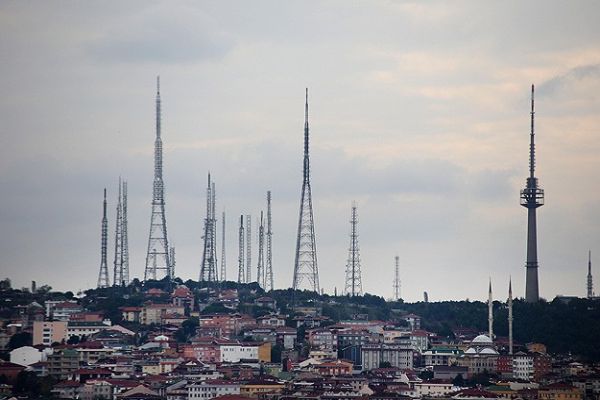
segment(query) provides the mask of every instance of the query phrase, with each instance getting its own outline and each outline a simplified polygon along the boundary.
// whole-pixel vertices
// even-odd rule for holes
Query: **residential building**
[[[534,369],[533,356],[529,354],[523,352],[519,352],[514,355],[512,360],[513,378],[528,381],[533,380],[534,376]]]
[[[383,363],[388,363],[393,367],[404,369],[413,369],[413,349],[409,346],[398,344],[393,344],[377,343],[375,344],[366,344],[362,346],[361,351],[362,366],[363,370],[368,370],[378,368]]]
[[[192,383],[187,386],[188,392],[188,400],[203,399],[212,399],[219,396],[230,395],[240,395],[240,383],[235,381],[215,380],[206,380],[201,382]]]
[[[42,345],[49,346],[53,343],[60,343],[67,339],[67,321],[35,321],[33,325],[33,345]]]
[[[59,349],[47,357],[48,375],[60,380],[66,379],[75,371],[79,368],[79,355],[75,350],[69,349]]]

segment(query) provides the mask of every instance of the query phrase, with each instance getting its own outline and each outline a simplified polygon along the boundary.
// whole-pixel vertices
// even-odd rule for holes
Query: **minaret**
[[[106,288],[110,286],[107,263],[107,233],[108,227],[107,214],[107,210],[106,189],[104,189],[103,212],[102,224],[101,231],[101,259],[100,268],[97,286],[99,288]]]
[[[320,293],[317,260],[316,246],[310,177],[309,146],[308,98],[308,89],[306,89],[305,108],[304,141],[303,180],[301,197],[298,228],[294,268],[293,283],[292,287],[295,291],[300,288],[305,278],[310,289],[316,293]]]
[[[265,291],[269,291],[274,290],[274,282],[272,264],[272,224],[271,201],[271,191],[267,191],[267,213],[266,248],[266,255],[265,278],[266,283],[265,286]]]
[[[204,230],[204,247],[199,280],[206,282],[216,282],[218,279],[216,249],[216,232],[215,203],[215,186],[214,182],[211,182],[211,176],[208,172],[207,199],[207,206]]]
[[[351,210],[351,221],[350,219],[351,226],[349,252],[348,259],[346,267],[345,294],[353,297],[362,295],[362,285],[359,246],[358,241],[358,232],[357,227],[358,223],[357,212],[357,207],[355,202],[353,202]]]
[[[494,338],[493,333],[493,300],[492,289],[491,280],[490,278],[489,287],[488,308],[488,333],[491,340],[493,341]]]
[[[513,353],[513,306],[512,283],[512,279],[509,279],[509,286],[508,309],[508,318],[509,340],[509,354],[512,355]]]
[[[587,286],[587,297],[591,299],[594,296],[593,291],[593,281],[591,269],[591,250],[589,250],[588,265]]]
[[[163,279],[157,276],[158,270],[164,271],[162,275],[167,276],[172,279],[171,272],[172,270],[170,260],[165,211],[163,172],[162,142],[161,135],[161,108],[160,85],[159,77],[157,77],[156,112],[156,134],[154,154],[154,171],[153,194],[151,220],[148,243],[144,281],[150,278]]]
[[[537,240],[537,232],[536,209],[544,204],[544,191],[538,185],[538,180],[535,176],[535,153],[534,108],[534,85],[531,86],[531,128],[530,135],[529,176],[527,179],[525,189],[521,190],[520,199],[520,204],[528,209],[527,251],[526,272],[526,289],[525,300],[528,302],[537,302],[539,298],[538,273]]]
[[[400,295],[400,286],[399,263],[399,257],[397,254],[395,257],[395,274],[393,283],[394,295],[394,300],[396,301],[400,300],[401,296]]]

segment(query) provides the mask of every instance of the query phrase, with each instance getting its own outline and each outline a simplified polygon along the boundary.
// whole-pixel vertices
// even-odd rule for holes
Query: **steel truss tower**
[[[163,172],[162,142],[161,135],[161,108],[160,85],[159,77],[157,77],[156,110],[156,134],[154,154],[154,171],[153,194],[151,220],[149,233],[144,280],[153,279],[157,279],[158,271],[163,271],[164,275],[172,279],[172,266],[170,260],[170,253],[167,235],[167,229],[165,211]]]
[[[266,243],[266,257],[265,282],[264,291],[270,291],[274,290],[274,283],[272,265],[272,225],[271,202],[271,191],[267,191],[267,220]]]
[[[215,185],[213,181],[211,184],[211,177],[209,172],[208,176],[207,195],[207,214],[205,219],[204,234],[204,249],[199,280],[207,282],[214,282],[218,281],[218,276],[216,240],[216,223],[215,208],[216,204],[215,199]]]
[[[527,249],[526,274],[526,289],[525,300],[528,302],[539,302],[538,268],[537,245],[537,232],[536,209],[544,205],[544,190],[538,186],[538,180],[535,176],[535,158],[534,103],[534,85],[531,86],[531,123],[530,138],[529,161],[529,176],[526,181],[526,187],[520,193],[520,204],[528,209]]]
[[[509,355],[513,355],[513,303],[512,284],[512,280],[513,279],[509,278],[509,286],[508,309],[508,316],[509,338]]]
[[[238,283],[246,283],[245,276],[245,272],[244,265],[245,261],[244,254],[244,219],[243,215],[240,215],[240,221],[238,241],[239,248],[238,259]]]
[[[115,243],[114,268],[113,273],[113,286],[127,286],[129,283],[129,264],[128,243],[127,220],[127,181],[122,181],[119,177],[118,198],[116,212]]]
[[[593,287],[592,269],[591,262],[591,250],[589,251],[588,264],[587,285],[587,297],[591,299],[593,296],[594,298]]]
[[[224,282],[225,280],[226,282],[226,242],[225,238],[226,238],[225,232],[226,224],[226,216],[225,212],[222,212],[222,240],[221,259],[221,263],[220,280]]]
[[[302,282],[306,280],[311,290],[315,292],[320,293],[314,224],[310,178],[309,141],[308,100],[308,89],[306,89],[305,106],[304,141],[303,180],[299,216],[296,250],[294,267],[293,284],[292,289],[297,290],[301,288]]]
[[[252,283],[252,270],[251,241],[252,236],[251,221],[251,215],[247,214],[246,217],[246,231],[245,229],[246,237],[246,272],[245,279],[246,283]]]
[[[361,270],[358,237],[358,229],[357,206],[354,201],[352,205],[350,224],[351,222],[349,253],[346,268],[346,274],[344,294],[349,295],[353,297],[362,295],[362,287]]]
[[[400,290],[401,287],[399,269],[399,256],[395,256],[395,275],[393,283],[394,295],[394,300],[397,301],[401,299],[401,295]]]
[[[265,272],[264,255],[264,237],[265,239],[264,227],[263,212],[261,211],[259,224],[258,235],[258,249],[257,272],[257,281],[261,288],[266,289],[266,282],[265,280],[266,276]]]
[[[108,229],[107,210],[106,189],[104,189],[103,212],[103,216],[101,226],[101,260],[97,288],[106,288],[110,286],[108,270],[107,263],[107,249]]]

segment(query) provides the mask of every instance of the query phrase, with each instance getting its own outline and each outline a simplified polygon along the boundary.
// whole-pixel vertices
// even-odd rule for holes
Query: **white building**
[[[426,397],[444,397],[453,392],[454,390],[452,382],[433,381],[431,382],[427,381],[422,382],[414,384],[415,393],[419,398]]]
[[[222,380],[207,380],[202,382],[189,384],[187,387],[188,391],[188,400],[197,399],[211,399],[219,396],[228,395],[240,395],[240,383]]]
[[[220,362],[227,362],[236,363],[243,359],[251,359],[255,360],[259,359],[258,350],[258,346],[254,345],[245,345],[238,343],[228,343],[220,346]]]
[[[37,348],[29,346],[25,346],[15,349],[10,352],[10,362],[24,366],[28,366],[38,362],[46,361],[48,354],[52,354],[52,349],[38,350]]]
[[[67,325],[67,338],[70,338],[74,336],[78,336],[80,337],[85,335],[87,337],[106,329],[110,329],[112,324],[110,320],[107,319],[101,322],[77,321],[69,321]]]
[[[527,354],[523,352],[519,352],[514,354],[512,362],[513,374],[513,378],[521,380],[529,381],[533,380],[534,375],[533,356]]]
[[[413,350],[411,346],[396,344],[380,344],[366,344],[362,346],[361,351],[362,366],[364,371],[380,367],[380,363],[389,363],[391,366],[403,369],[413,369]]]

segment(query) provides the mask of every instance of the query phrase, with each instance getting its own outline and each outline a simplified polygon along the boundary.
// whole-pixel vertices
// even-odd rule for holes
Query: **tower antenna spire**
[[[356,202],[352,202],[351,217],[350,222],[351,226],[349,252],[346,269],[345,294],[349,295],[353,297],[362,295],[362,284],[361,273],[360,256],[358,240],[358,226],[357,207]]]
[[[211,175],[208,171],[208,181],[206,193],[207,193],[206,212],[204,231],[204,248],[199,281],[212,282],[216,282],[218,279],[216,249],[216,228],[215,205],[215,183],[211,179]]]
[[[102,221],[101,226],[101,259],[99,275],[97,287],[100,288],[106,288],[110,286],[108,270],[107,263],[107,246],[108,234],[107,207],[106,192],[106,188],[104,188],[103,213]]]
[[[161,108],[160,85],[160,78],[157,76],[156,113],[156,134],[154,152],[154,170],[153,193],[151,219],[148,242],[144,280],[157,278],[157,270],[163,271],[162,275],[173,279],[173,269],[171,264],[166,222],[164,193],[163,170],[163,158],[161,132]]]
[[[512,283],[512,279],[513,278],[509,277],[509,284],[508,311],[508,316],[509,338],[509,355],[513,355],[513,304]]]
[[[593,287],[592,266],[591,263],[591,250],[589,250],[588,257],[588,265],[587,286],[587,297],[591,299],[593,296],[594,298]]]
[[[535,142],[534,119],[535,114],[534,103],[534,84],[531,87],[531,124],[530,135],[529,158],[529,176],[526,181],[526,187],[520,192],[520,204],[528,209],[527,248],[526,275],[526,289],[525,300],[528,302],[537,302],[539,298],[538,268],[537,245],[537,224],[536,209],[544,205],[544,190],[539,187],[538,180],[535,176]]]
[[[292,287],[295,291],[299,289],[304,280],[306,280],[311,290],[315,292],[320,293],[314,224],[310,178],[309,147],[308,93],[308,88],[306,88],[305,97],[304,149],[303,172],[303,183],[302,187],[296,248],[294,268],[293,283]]]
[[[265,278],[266,283],[265,286],[265,291],[269,291],[274,290],[274,283],[272,265],[272,222],[271,199],[271,191],[267,191],[267,217],[266,240],[266,255]]]
[[[395,272],[393,284],[394,294],[394,300],[397,301],[401,299],[401,293],[400,295],[401,286],[399,268],[399,257],[397,254],[395,257]]]

